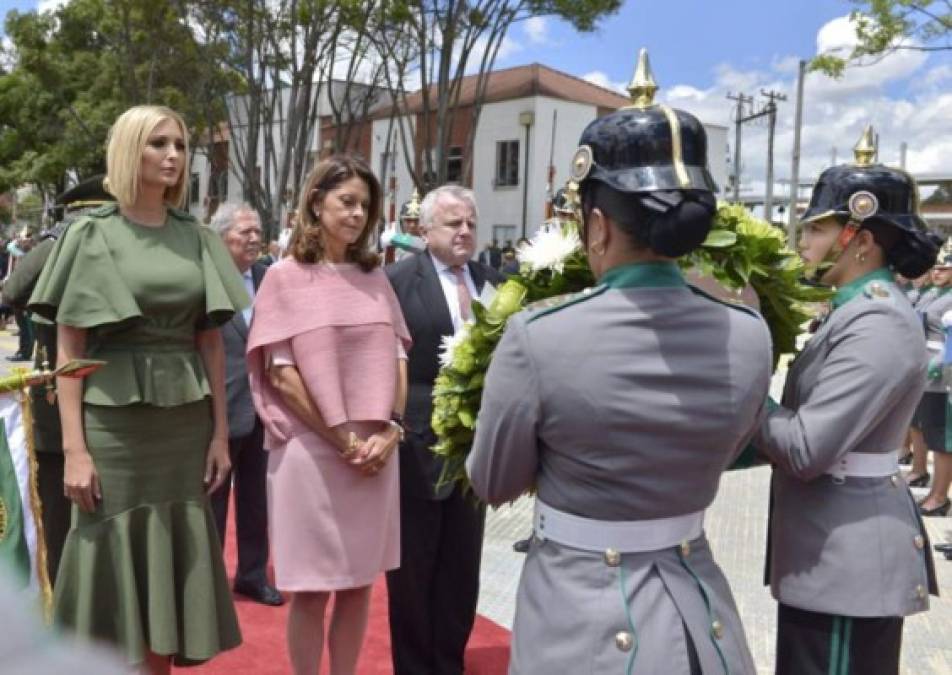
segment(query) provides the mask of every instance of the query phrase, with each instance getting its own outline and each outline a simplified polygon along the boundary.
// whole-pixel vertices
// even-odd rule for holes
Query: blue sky
[[[713,82],[713,67],[716,63],[727,62],[738,68],[755,67],[770,63],[772,59],[793,54],[814,55],[817,30],[827,21],[850,12],[847,0],[729,0],[725,3],[705,0],[628,0],[618,14],[603,20],[600,28],[591,34],[577,34],[567,23],[549,21],[552,46],[538,45],[538,59],[551,66],[577,74],[598,70],[605,72],[614,80],[625,80],[630,77],[637,49],[641,46],[649,47],[656,76],[661,82],[682,82],[705,88]],[[522,53],[512,56],[517,62]],[[512,35],[518,38],[518,29]]]
[[[630,79],[639,47],[647,47],[661,91],[658,97],[672,105],[687,109],[709,123],[730,124],[730,104],[724,95],[741,90],[756,95],[763,87],[787,93],[788,101],[779,106],[776,145],[776,176],[781,179],[788,175],[792,142],[797,61],[833,46],[850,44],[854,33],[846,18],[854,5],[847,0],[627,0],[620,11],[604,20],[592,34],[577,34],[569,25],[551,18],[533,19],[512,27],[497,62],[497,68],[538,62],[618,90]],[[908,143],[908,168],[914,172],[952,172],[952,52],[924,53],[904,51],[870,67],[850,68],[840,81],[814,73],[807,78],[804,111],[802,176],[814,176],[830,162],[834,152],[840,162],[851,158],[851,149],[866,123],[872,122],[881,134],[881,161],[898,163],[900,143]],[[765,133],[764,128],[752,125],[744,131],[743,177],[752,190],[763,189]],[[0,16],[15,8],[24,12],[37,8],[38,0],[0,0]],[[44,8],[63,0],[42,0]]]

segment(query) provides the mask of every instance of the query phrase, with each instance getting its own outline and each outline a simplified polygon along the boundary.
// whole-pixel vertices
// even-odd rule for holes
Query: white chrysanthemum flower
[[[531,271],[536,272],[546,269],[550,269],[562,274],[566,260],[581,247],[581,242],[577,231],[573,228],[566,228],[567,232],[560,228],[552,228],[550,229],[541,229],[532,239],[529,244],[518,252],[518,258],[520,262],[528,265]]]
[[[439,354],[439,360],[441,367],[448,367],[454,362],[456,348],[469,336],[470,322],[465,322],[455,334],[442,336]]]

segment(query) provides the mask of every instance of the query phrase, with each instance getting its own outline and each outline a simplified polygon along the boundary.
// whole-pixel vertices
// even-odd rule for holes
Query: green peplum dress
[[[220,238],[186,213],[170,208],[165,226],[151,229],[128,221],[110,204],[71,225],[52,252],[31,298],[30,309],[48,320],[87,330],[87,357],[105,360],[108,364],[84,380],[83,413],[86,442],[101,480],[102,500],[94,513],[84,513],[74,506],[72,526],[65,544],[55,590],[54,613],[57,623],[81,636],[109,641],[123,651],[130,664],[143,662],[146,650],[173,657],[177,665],[197,664],[239,644],[241,637],[223,565],[222,555],[203,481],[206,453],[213,431],[211,391],[195,341],[196,331],[219,326],[250,302],[241,279]]]

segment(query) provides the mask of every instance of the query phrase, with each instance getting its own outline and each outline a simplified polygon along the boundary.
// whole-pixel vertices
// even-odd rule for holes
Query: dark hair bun
[[[923,275],[935,264],[939,249],[936,239],[931,233],[916,231],[907,231],[901,239],[885,253],[888,264],[897,272],[907,278],[917,278]]]
[[[678,200],[676,204],[659,213],[652,219],[647,243],[655,252],[668,257],[679,257],[692,251],[702,244],[712,227],[717,204],[711,192],[697,192],[681,192],[677,194]],[[651,210],[655,210],[649,201],[663,195],[657,194],[643,201],[649,202],[644,205]]]

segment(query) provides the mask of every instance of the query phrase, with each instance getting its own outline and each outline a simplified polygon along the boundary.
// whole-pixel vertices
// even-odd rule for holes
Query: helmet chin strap
[[[850,220],[843,228],[837,238],[831,245],[823,257],[819,262],[807,266],[804,275],[807,281],[818,283],[827,272],[834,267],[859,230],[859,226]]]

